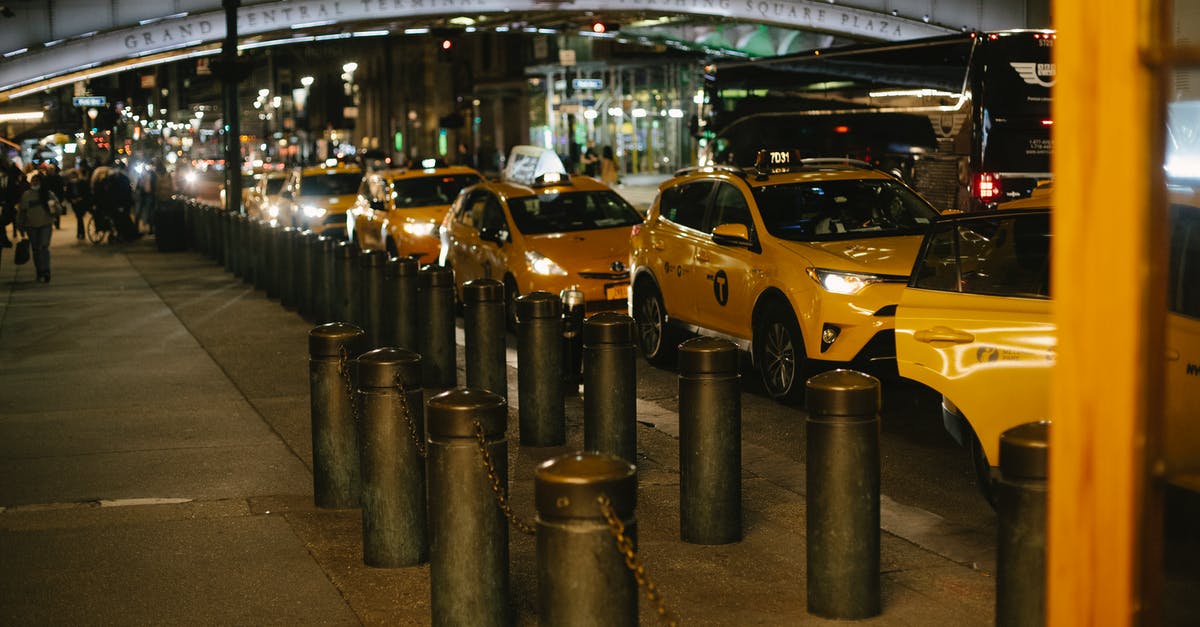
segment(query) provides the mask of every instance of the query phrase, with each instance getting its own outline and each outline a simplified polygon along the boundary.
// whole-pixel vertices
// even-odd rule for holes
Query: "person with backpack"
[[[50,283],[50,254],[49,247],[55,218],[59,210],[59,200],[44,183],[44,174],[37,172],[30,176],[30,187],[21,196],[17,209],[16,222],[29,239],[38,282]]]

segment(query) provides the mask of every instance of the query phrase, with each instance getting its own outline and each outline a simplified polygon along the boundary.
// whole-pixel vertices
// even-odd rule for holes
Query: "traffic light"
[[[613,23],[597,20],[591,24],[591,31],[596,34],[616,33],[620,28],[620,23]]]

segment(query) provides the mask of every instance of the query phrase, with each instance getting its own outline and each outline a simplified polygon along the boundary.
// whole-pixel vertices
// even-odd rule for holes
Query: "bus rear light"
[[[987,202],[991,202],[999,198],[1001,194],[1001,190],[1000,179],[992,173],[984,172],[977,175],[975,183],[975,195],[982,201]]]

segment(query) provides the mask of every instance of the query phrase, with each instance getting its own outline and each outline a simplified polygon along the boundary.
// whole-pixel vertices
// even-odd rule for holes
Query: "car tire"
[[[754,331],[755,364],[765,391],[775,400],[786,403],[800,402],[804,395],[804,376],[807,361],[799,326],[793,313],[787,308],[776,304],[768,307]]]
[[[983,496],[994,510],[996,506],[995,482],[990,464],[977,436],[972,433],[970,448],[971,459],[978,486]]]
[[[661,294],[655,286],[647,283],[635,288],[633,302],[633,315],[636,327],[636,337],[640,350],[648,362],[659,367],[669,367],[677,346],[674,341]]]
[[[515,279],[510,275],[506,275],[504,279],[505,309],[506,328],[513,334],[517,333],[516,314],[516,305],[515,301],[520,295]]]

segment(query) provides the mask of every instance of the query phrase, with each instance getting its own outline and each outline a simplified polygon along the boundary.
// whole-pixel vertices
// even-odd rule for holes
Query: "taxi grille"
[[[629,278],[629,271],[619,273],[615,272],[582,272],[578,273],[581,278],[594,279],[610,281],[627,281]]]

